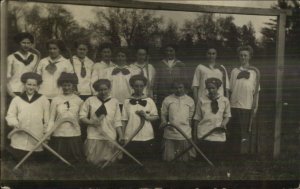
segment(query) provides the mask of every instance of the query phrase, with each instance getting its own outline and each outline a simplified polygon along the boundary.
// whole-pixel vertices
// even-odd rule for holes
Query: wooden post
[[[276,158],[280,155],[281,130],[282,114],[282,91],[283,89],[282,84],[284,68],[284,61],[285,41],[285,32],[286,18],[286,14],[280,14],[277,18],[277,23],[278,23],[277,27],[278,35],[277,33],[277,38],[276,55],[277,53],[276,62],[276,92],[276,106],[275,125],[274,140],[273,157]]]
[[[5,143],[6,136],[5,135],[5,129],[4,125],[5,125],[6,105],[6,94],[7,90],[6,86],[6,74],[7,48],[7,7],[8,9],[7,1],[1,1],[1,25],[0,29],[1,37],[1,54],[0,58],[1,58],[0,70],[1,86],[0,84],[1,97],[0,101],[1,111],[1,119],[0,123],[1,131],[1,155],[3,155],[4,149],[6,144]]]

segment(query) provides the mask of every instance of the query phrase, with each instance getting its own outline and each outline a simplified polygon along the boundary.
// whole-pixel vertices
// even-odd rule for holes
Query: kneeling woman
[[[42,78],[39,74],[31,72],[27,72],[21,76],[21,80],[24,85],[25,92],[24,92],[19,96],[14,97],[9,107],[6,118],[8,125],[14,128],[26,129],[37,137],[42,138],[45,133],[49,118],[49,103],[48,99],[44,96],[37,93],[38,86],[42,83]],[[8,148],[12,151],[12,155],[18,160],[24,157],[28,151],[32,150],[32,148],[36,145],[37,141],[36,141],[24,132],[16,132],[11,137],[11,148]],[[35,151],[40,153],[42,150],[42,146]]]
[[[96,81],[93,85],[94,90],[97,92],[97,96],[90,97],[84,102],[80,111],[80,118],[83,123],[88,125],[87,132],[87,139],[85,145],[85,153],[87,157],[87,161],[90,163],[101,166],[105,162],[111,159],[112,155],[117,151],[117,148],[109,141],[110,139],[114,140],[118,137],[119,142],[123,142],[124,139],[123,136],[121,118],[121,114],[118,100],[110,97],[111,84],[108,79],[101,79]]]
[[[125,131],[125,140],[129,140],[133,135],[139,126],[141,122],[141,118],[146,119],[143,127],[136,135],[128,145],[126,149],[136,157],[143,159],[151,159],[153,156],[153,150],[154,134],[151,122],[158,119],[158,114],[156,106],[153,100],[145,95],[143,91],[147,83],[147,79],[142,75],[135,75],[130,78],[130,84],[134,91],[134,92],[130,98],[125,100],[123,109],[122,114],[122,119]]]
[[[78,84],[78,80],[75,74],[71,73],[67,73],[63,72],[58,80],[58,86],[62,88],[63,94],[59,95],[53,99],[50,108],[50,117],[48,131],[54,128],[52,127],[57,127],[53,132],[50,143],[55,151],[56,151],[65,158],[72,163],[82,162],[84,160],[83,147],[81,137],[81,133],[79,123],[79,111],[83,101],[76,95],[74,93],[75,86]]]
[[[199,98],[196,108],[196,112],[194,116],[194,127],[195,125],[194,134],[194,138],[198,139],[202,138],[206,135],[207,135],[203,140],[200,140],[199,143],[203,150],[207,154],[209,158],[216,160],[220,160],[219,158],[224,157],[226,136],[225,132],[213,132],[208,136],[207,134],[211,131],[216,128],[222,128],[226,129],[226,126],[231,116],[230,108],[230,104],[228,99],[222,95],[218,94],[218,90],[222,83],[218,78],[208,78],[205,82],[206,88],[208,91],[208,95],[204,95]]]

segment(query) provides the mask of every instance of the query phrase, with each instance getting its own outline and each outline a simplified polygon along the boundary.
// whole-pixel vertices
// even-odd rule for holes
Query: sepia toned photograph
[[[108,188],[202,188],[254,188],[275,188],[269,183],[260,184],[265,181],[276,181],[276,188],[299,188],[299,159],[300,121],[299,117],[300,39],[300,0],[270,0],[266,1],[230,0],[219,1],[195,0],[127,0],[121,1],[107,0],[103,1],[65,0],[3,0],[1,7],[1,188],[32,188],[32,183],[37,183],[36,188],[72,187],[85,188],[93,187]],[[248,182],[245,186],[241,181]]]

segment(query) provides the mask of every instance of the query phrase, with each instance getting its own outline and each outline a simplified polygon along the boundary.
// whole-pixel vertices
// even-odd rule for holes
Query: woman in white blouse
[[[154,102],[151,98],[146,96],[143,92],[147,84],[147,79],[142,75],[135,75],[130,78],[130,85],[134,91],[131,97],[125,100],[123,109],[122,114],[122,119],[125,132],[125,140],[128,140],[133,135],[135,131],[139,126],[141,122],[141,117],[145,119],[145,123],[143,127],[127,146],[128,151],[138,158],[145,159],[150,159],[154,157],[154,133],[153,128],[151,123],[159,118],[156,106]]]
[[[23,92],[23,88],[24,86],[20,79],[23,73],[30,72],[32,72],[36,64],[38,59],[36,55],[30,52],[30,48],[31,49],[34,42],[34,37],[29,33],[24,32],[18,34],[14,37],[15,41],[19,46],[19,50],[15,52],[8,56],[7,61],[7,86],[9,97],[12,98],[22,93]]]
[[[197,139],[197,140],[208,134],[211,131],[216,128],[222,128],[226,129],[230,118],[231,117],[230,104],[228,99],[218,92],[219,89],[222,85],[222,81],[217,78],[208,78],[205,82],[205,84],[208,94],[201,97],[198,100],[194,117],[194,129],[193,138]],[[222,160],[225,156],[226,140],[226,132],[214,132],[209,135],[203,140],[198,141],[202,148],[201,148],[210,159],[218,160]]]
[[[85,145],[85,152],[88,162],[97,165],[101,165],[112,157],[114,153],[118,150],[109,140],[109,138],[116,141],[117,137],[119,142],[124,142],[121,119],[121,114],[118,100],[110,97],[111,84],[109,80],[105,79],[101,79],[96,81],[93,85],[94,89],[97,93],[97,96],[93,96],[89,98],[84,102],[82,107],[80,111],[80,118],[83,123],[88,125],[87,134],[87,139]]]
[[[56,123],[63,119],[67,119],[72,120],[71,122],[67,121],[57,126],[53,133],[51,137],[50,143],[54,150],[56,151],[66,159],[71,162],[77,163],[81,162],[85,159],[83,152],[83,146],[81,138],[81,132],[79,124],[79,111],[81,106],[83,102],[75,93],[74,95],[75,88],[78,83],[78,77],[73,73],[69,73],[63,72],[58,80],[58,86],[62,88],[63,94],[59,95],[53,99],[50,108],[50,117],[49,122],[48,131],[52,130],[53,127],[56,127]]]
[[[6,118],[7,122],[10,127],[17,128],[21,128],[26,129],[32,132],[37,138],[42,138],[46,131],[47,126],[49,118],[49,102],[47,98],[41,94],[37,93],[38,86],[42,83],[42,79],[40,75],[32,72],[28,72],[21,75],[21,80],[24,86],[25,91],[19,96],[14,97],[9,107]],[[11,137],[10,149],[14,157],[18,160],[24,157],[28,151],[32,150],[35,145],[36,145],[37,141],[36,141],[24,132],[16,132]],[[36,149],[36,152],[40,152],[43,150],[41,146],[40,148]]]
[[[49,99],[52,99],[57,96],[57,95],[62,93],[61,90],[57,84],[57,81],[60,76],[62,72],[73,73],[74,73],[73,67],[72,67],[71,63],[64,58],[61,54],[62,52],[66,50],[64,43],[60,40],[58,40],[52,39],[47,42],[47,47],[49,55],[48,57],[44,58],[40,61],[38,66],[37,69],[37,73],[41,75],[43,79],[43,82],[38,92],[44,95]]]

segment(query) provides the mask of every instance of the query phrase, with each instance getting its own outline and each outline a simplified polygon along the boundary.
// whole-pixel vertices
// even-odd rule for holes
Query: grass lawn
[[[11,160],[2,161],[1,172],[1,176],[3,180],[149,180],[231,180],[299,180],[299,163],[297,159],[280,158],[273,161],[260,158],[247,158],[233,161],[219,162],[214,168],[209,166],[206,162],[197,161],[186,163],[167,163],[159,161],[144,161],[145,169],[141,168],[136,164],[132,163],[116,163],[102,170],[93,166],[87,164],[79,165],[75,168],[68,167],[61,163],[39,162],[26,162],[16,171],[12,171],[13,167],[17,164]]]

